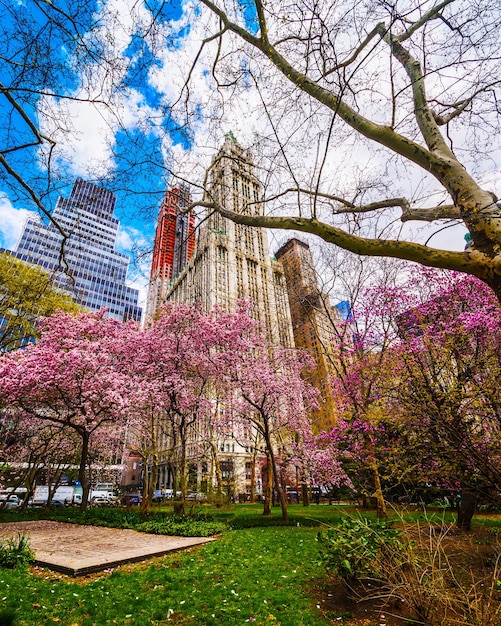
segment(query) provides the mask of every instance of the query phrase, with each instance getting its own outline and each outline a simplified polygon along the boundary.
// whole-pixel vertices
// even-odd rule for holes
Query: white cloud
[[[222,141],[224,133],[232,129],[243,147],[253,146],[258,176],[266,186],[268,196],[279,188],[299,185],[315,188],[320,177],[320,191],[343,196],[358,203],[403,194],[416,206],[428,206],[448,200],[444,192],[435,198],[438,186],[435,180],[411,164],[402,169],[401,159],[392,159],[388,150],[372,146],[338,121],[334,124],[331,143],[327,150],[331,114],[315,101],[301,93],[262,58],[256,58],[255,53],[244,49],[241,41],[225,34],[219,56],[222,82],[235,83],[231,88],[217,90],[212,73],[218,44],[216,40],[206,44],[194,68],[193,64],[209,32],[216,32],[219,26],[213,14],[189,0],[184,3],[184,12],[179,20],[146,28],[152,18],[145,4],[130,0],[104,0],[100,5],[100,31],[95,31],[114,60],[114,65],[87,67],[81,83],[72,96],[100,98],[111,105],[75,101],[44,101],[46,117],[41,117],[42,129],[59,141],[54,154],[75,175],[86,177],[91,167],[97,166],[102,177],[115,168],[113,152],[117,130],[138,128],[157,132],[162,139],[163,156],[168,167],[185,179],[202,184],[205,172]],[[163,98],[162,105],[177,104],[171,112],[181,126],[187,122],[194,133],[194,148],[187,152],[179,143],[173,147],[172,139],[159,123],[165,111],[152,111],[141,93],[132,89],[112,93],[125,75],[131,61],[124,56],[133,34],[141,30],[160,64],[150,66],[147,81]],[[361,68],[361,76],[380,83],[381,94],[374,88],[356,93],[364,111],[382,123],[387,122],[391,108],[383,106],[388,97],[388,55],[384,52]],[[456,227],[442,231],[430,240],[430,246],[462,250],[464,229]],[[414,223],[400,230],[412,240],[424,241],[442,226],[436,224],[424,226]],[[119,232],[119,246],[129,252],[144,237],[138,230],[129,229]],[[286,34],[291,25],[284,19],[274,20],[270,12],[270,30],[277,39]],[[396,236],[401,223],[387,219],[377,222],[384,236]],[[404,107],[396,111],[399,131],[414,134]],[[290,204],[285,197],[277,201],[276,211],[297,213],[297,196],[291,197]],[[453,79],[432,85],[437,93],[450,92],[454,85]],[[243,76],[244,67],[250,67],[259,80],[260,94],[252,84],[250,76]],[[496,186],[498,154],[491,155],[493,169],[492,186]],[[455,143],[464,144],[466,130],[457,128]],[[264,112],[261,97],[276,122],[273,128]],[[49,120],[68,123],[69,134]],[[188,102],[184,98],[188,77],[190,82]],[[309,200],[300,209],[308,214]],[[277,136],[283,145],[283,155],[278,148]],[[193,185],[192,192],[197,200],[200,194]],[[349,39],[340,39],[343,45],[352,45]],[[181,38],[179,32],[189,33]]]
[[[118,232],[116,244],[119,251],[128,254],[132,252],[134,248],[144,249],[150,242],[141,231],[136,228],[129,226],[126,227],[121,224]]]
[[[49,157],[57,162],[58,166],[74,175],[86,178],[96,176],[103,177],[110,176],[116,165],[113,153],[117,131],[146,126],[151,130],[148,121],[154,112],[146,105],[144,96],[133,89],[116,89],[126,75],[132,61],[124,55],[133,35],[148,19],[150,15],[143,5],[133,0],[110,0],[102,4],[100,14],[100,29],[93,30],[92,37],[99,40],[106,52],[107,62],[87,65],[79,78],[80,84],[73,90],[66,93],[67,99],[46,97],[39,101],[39,122],[42,132],[56,142],[50,153],[40,151],[41,162],[46,163]]]
[[[118,249],[123,252],[126,253],[132,249],[133,243],[131,236],[127,230],[120,227],[118,232],[116,244]]]
[[[139,290],[138,304],[143,307],[143,315],[146,304],[148,286],[151,263],[151,254],[141,254],[138,259],[136,251],[151,248],[151,244],[143,234],[137,228],[120,226],[117,237],[116,246],[117,250],[132,257],[133,261],[129,267],[128,277],[126,282],[128,286]]]
[[[34,213],[25,209],[16,209],[5,196],[0,196],[0,245],[7,249],[13,249],[16,245],[28,216],[34,216]]]

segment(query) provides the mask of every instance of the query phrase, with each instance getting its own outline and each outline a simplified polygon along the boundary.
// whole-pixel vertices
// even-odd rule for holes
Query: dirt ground
[[[410,530],[414,566],[388,571],[386,585],[374,580],[356,584],[350,589],[338,578],[332,577],[313,592],[324,613],[334,623],[352,626],[403,626],[423,624],[430,626],[499,626],[501,622],[501,585],[496,582],[501,576],[501,535],[489,528],[477,527],[470,533],[462,533],[452,528],[442,529],[438,527],[421,525],[418,529]]]

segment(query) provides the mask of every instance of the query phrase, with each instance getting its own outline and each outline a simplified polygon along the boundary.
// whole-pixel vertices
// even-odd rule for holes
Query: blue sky
[[[76,177],[95,181],[115,191],[118,197],[116,215],[121,222],[119,246],[123,252],[140,251],[140,272],[132,268],[131,278],[144,287],[149,269],[147,252],[152,246],[157,211],[164,191],[171,181],[171,151],[188,154],[194,145],[194,129],[204,121],[200,106],[190,113],[190,127],[171,113],[170,106],[175,92],[165,83],[169,62],[185,45],[192,32],[192,23],[201,13],[197,6],[183,0],[135,2],[124,0],[57,0],[54,4],[62,11],[54,12],[43,2],[16,0],[10,5],[0,5],[1,39],[4,43],[3,55],[11,62],[0,62],[0,80],[3,85],[13,87],[12,98],[0,95],[0,116],[11,123],[0,126],[0,142],[9,167],[23,178],[42,200],[45,208],[51,211],[59,195],[67,196]],[[28,191],[2,169],[0,175],[0,245],[13,249],[28,210],[37,210]],[[57,141],[48,167],[48,142],[37,146],[32,124]],[[117,60],[112,82],[106,75],[108,69],[99,60],[107,55]],[[250,23],[253,19],[251,3],[244,3],[245,20]],[[158,36],[147,36],[154,16]],[[88,99],[89,94],[99,102],[91,105],[70,98]],[[110,107],[102,106],[100,90],[111,103]],[[181,72],[179,66],[176,70],[178,85]],[[48,61],[38,64],[39,57]],[[20,65],[29,70],[21,73]],[[54,17],[60,26],[54,28]]]
[[[107,112],[104,108],[92,107],[69,100],[68,127],[60,141],[64,149],[53,158],[54,180],[49,180],[46,159],[36,144],[31,124],[40,128],[45,125],[38,112],[41,108],[59,107],[63,113],[65,102],[61,97],[44,98],[41,92],[79,97],[85,86],[85,70],[96,64],[103,51],[99,36],[87,39],[87,49],[84,54],[70,34],[98,33],[104,13],[99,14],[97,1],[82,2],[75,25],[61,13],[46,14],[33,2],[20,2],[1,8],[3,54],[10,59],[10,63],[0,63],[0,82],[6,86],[14,86],[13,94],[19,108],[9,98],[0,96],[0,118],[11,122],[0,127],[0,142],[10,168],[21,175],[43,200],[44,206],[51,211],[59,195],[67,196],[76,177],[94,180],[116,191],[118,197],[116,214],[122,224],[120,246],[125,251],[138,245],[143,249],[152,241],[157,209],[163,192],[170,180],[164,166],[166,157],[162,145],[162,135],[168,135],[173,145],[181,144],[185,150],[190,148],[190,139],[169,115],[162,94],[155,89],[147,77],[152,67],[161,65],[140,33],[125,25],[121,44],[117,44],[117,53],[127,69],[120,76],[122,93],[129,94],[131,108],[162,110],[161,124],[146,123],[139,115],[128,123],[110,116],[103,126],[112,127],[105,137],[95,136],[89,147],[82,139],[87,134],[92,135],[92,123]],[[27,191],[13,177],[4,175],[0,179],[0,245],[13,248],[28,210],[37,210]],[[147,5],[159,24],[174,23],[182,17],[182,1],[165,3],[149,0]],[[189,34],[189,24],[172,29],[172,36],[164,40],[174,48]],[[75,1],[59,0],[56,4],[64,13],[74,14]],[[50,59],[45,69],[37,69],[37,57]],[[32,68],[31,75],[23,76],[19,70],[21,64]],[[58,17],[60,27],[53,27],[50,18]],[[102,161],[103,167],[91,164],[93,160]],[[112,144],[112,151],[106,149],[107,142]]]
[[[257,135],[267,140],[253,145],[264,151],[258,158],[262,180],[273,190],[290,175],[272,141],[276,134],[282,134],[287,151],[287,165],[299,173],[305,186],[314,185],[331,119],[306,98],[298,95],[287,81],[262,81],[259,92],[253,87],[250,70],[267,72],[262,62],[247,58],[232,41],[225,40],[226,49],[238,60],[232,71],[243,80],[224,100],[211,79],[217,43],[207,44],[190,76],[189,97],[185,82],[205,36],[219,27],[217,21],[194,0],[53,0],[58,12],[42,0],[0,0],[0,39],[3,48],[0,60],[0,82],[12,91],[0,95],[0,146],[7,163],[37,193],[50,212],[59,195],[67,196],[76,177],[101,183],[118,195],[116,215],[121,222],[120,249],[128,253],[139,253],[140,265],[130,276],[144,293],[157,213],[164,190],[173,180],[172,173],[199,184],[225,133],[232,130],[244,147],[250,146]],[[383,152],[370,152],[363,142],[356,144],[350,135],[339,129],[323,180],[335,194],[359,185],[358,177],[377,187],[381,171],[391,180],[385,193],[415,198],[417,202],[444,201],[423,176],[406,171],[402,177]],[[13,248],[28,210],[36,209],[28,191],[0,166],[0,245]],[[499,194],[500,146],[492,140],[491,153],[482,166],[475,163],[481,179]],[[432,240],[432,244],[462,250],[464,229],[458,227],[443,231]],[[291,102],[293,125],[280,112],[272,128],[264,114],[261,98],[267,99],[268,108]],[[257,29],[253,2],[241,0],[238,18],[254,33]],[[56,142],[52,145],[45,140],[35,145],[34,127]],[[424,227],[415,238],[425,241],[430,233]],[[280,243],[287,235],[271,234]],[[306,113],[304,121],[299,121],[299,110]],[[459,141],[467,130],[459,130]],[[114,60],[113,64],[102,62],[106,58]]]

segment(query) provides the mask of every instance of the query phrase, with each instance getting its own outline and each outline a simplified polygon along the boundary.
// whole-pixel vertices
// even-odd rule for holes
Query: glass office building
[[[138,305],[138,290],[125,285],[129,261],[128,256],[115,251],[119,222],[113,215],[116,198],[110,191],[88,182],[77,180],[74,184],[69,198],[59,197],[53,213],[54,223],[45,225],[37,217],[29,218],[13,255],[27,262],[40,265],[55,276],[55,284],[71,293],[77,302],[91,310],[99,310],[103,307],[108,309],[107,316],[125,321],[129,319],[140,321],[142,310]]]

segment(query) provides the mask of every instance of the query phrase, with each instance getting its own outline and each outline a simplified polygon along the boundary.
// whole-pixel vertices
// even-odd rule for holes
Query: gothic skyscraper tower
[[[199,234],[194,253],[186,266],[167,288],[164,300],[175,302],[200,303],[207,312],[217,307],[229,311],[235,310],[239,298],[251,301],[253,318],[258,319],[272,344],[293,347],[293,335],[284,273],[281,264],[270,257],[266,229],[237,225],[210,210],[200,225]],[[213,201],[239,212],[263,213],[262,188],[256,176],[252,152],[239,146],[232,134],[227,134],[223,145],[213,160],[208,174],[209,184],[204,197],[207,202]],[[214,441],[212,450],[216,450],[222,472],[232,482],[235,493],[250,493],[252,471],[256,481],[255,491],[262,493],[262,477],[252,460],[253,439],[246,442],[236,441],[231,434],[219,434]],[[206,473],[213,478],[216,470],[212,459],[202,462],[194,456],[189,462],[198,468],[198,478]],[[160,456],[159,484],[170,484],[169,456]]]
[[[296,238],[291,238],[276,253],[276,257],[282,264],[285,274],[296,347],[307,350],[315,361],[315,368],[308,374],[309,380],[320,392],[320,405],[312,416],[317,430],[330,429],[334,425],[336,404],[330,382],[340,367],[339,354],[340,346],[347,350],[352,348],[350,327],[343,322],[337,309],[331,305],[328,295],[322,292],[318,285],[318,278],[314,265],[312,254],[308,244]]]
[[[226,310],[234,309],[239,298],[249,300],[253,306],[252,315],[260,321],[272,342],[286,346],[293,346],[292,329],[284,275],[281,265],[270,257],[266,230],[235,224],[215,211],[207,215],[200,229],[197,245],[190,262],[166,292],[166,299],[181,302],[201,302],[206,310],[212,310],[216,305]],[[262,188],[256,176],[252,152],[241,147],[230,132],[226,137],[222,147],[214,158],[210,170],[210,183],[204,199],[216,202],[237,212],[263,213]]]

